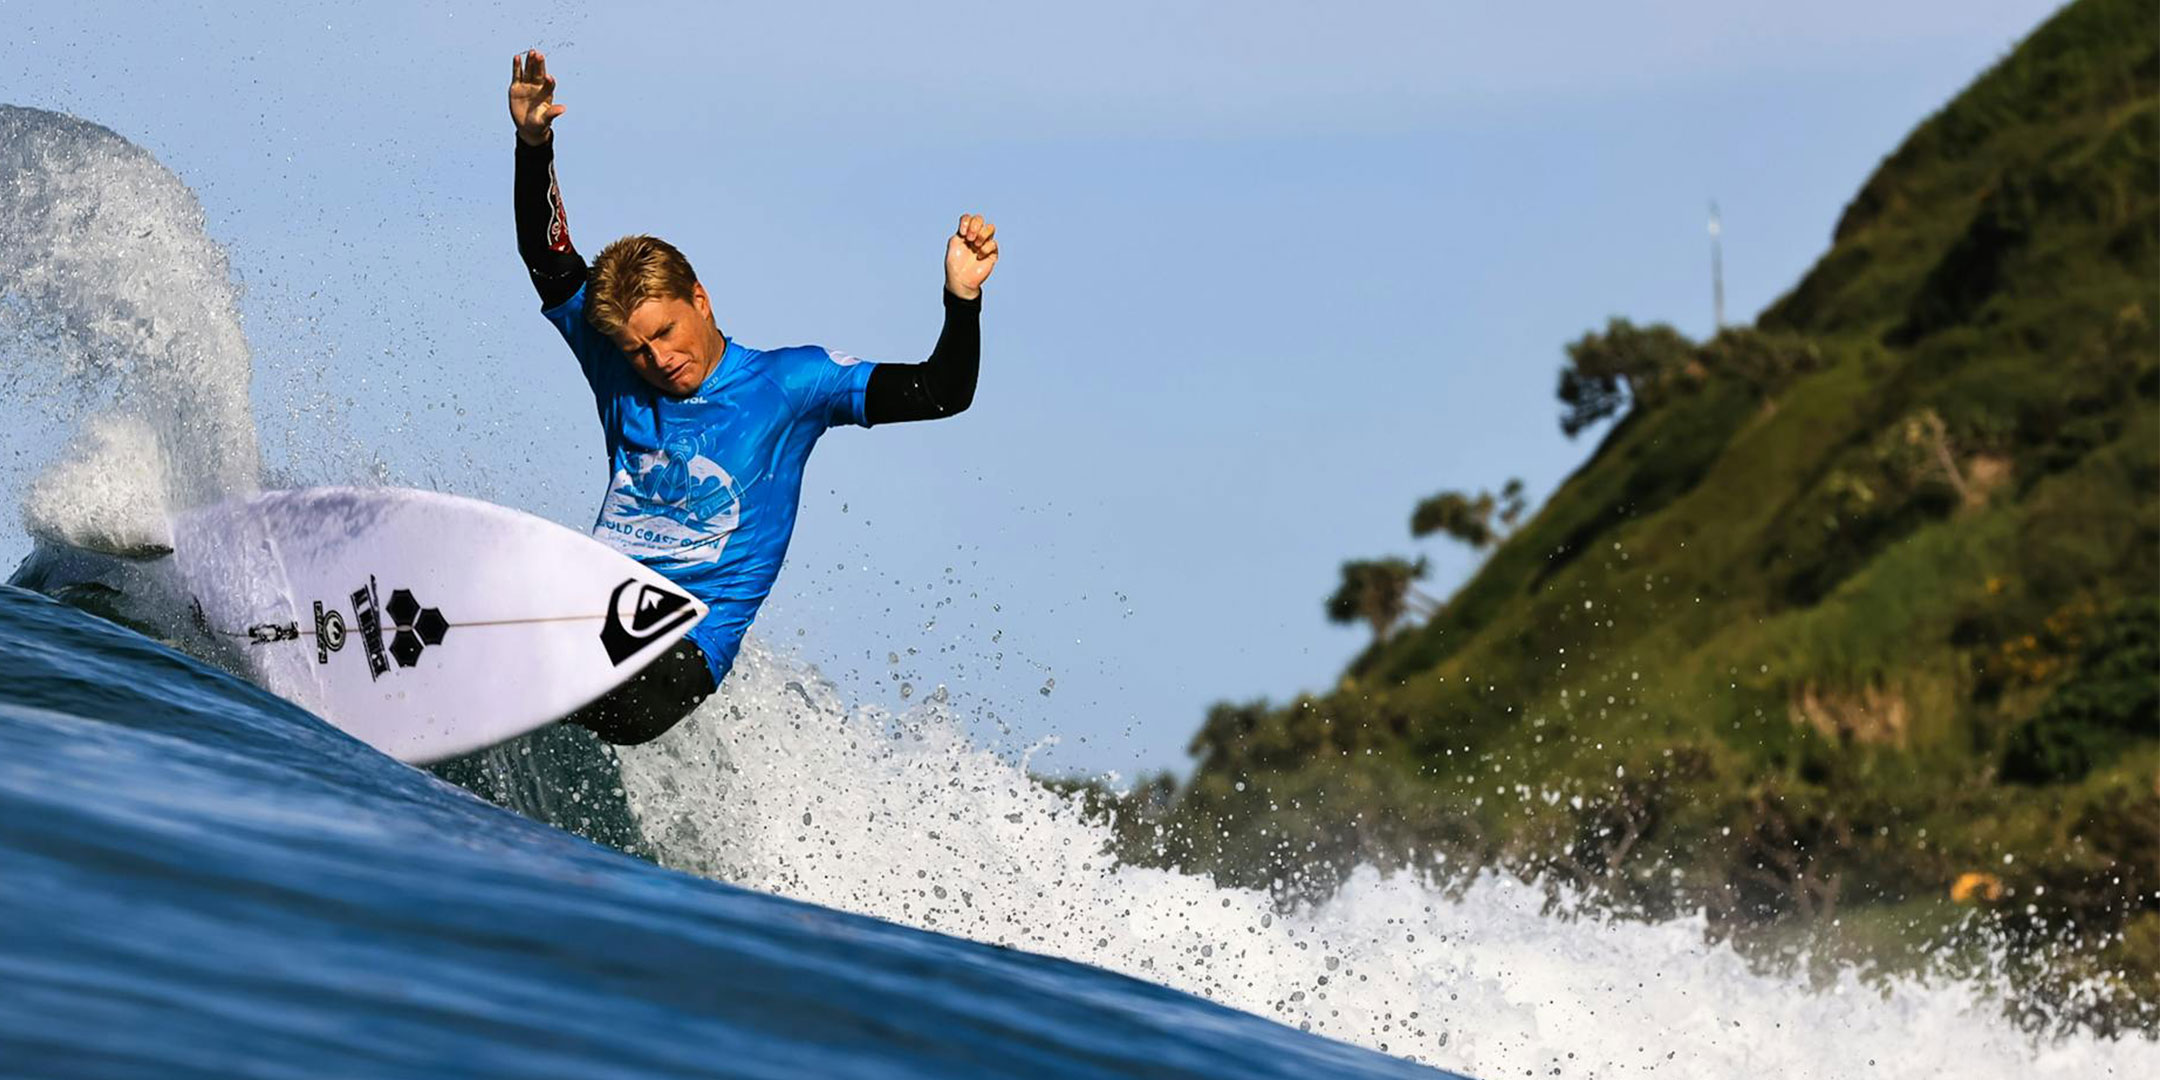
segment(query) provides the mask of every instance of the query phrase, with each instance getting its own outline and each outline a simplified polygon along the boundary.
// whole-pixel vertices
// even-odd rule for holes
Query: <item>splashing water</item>
[[[248,400],[251,362],[224,251],[205,234],[203,209],[189,188],[147,152],[103,127],[60,113],[0,105],[0,376],[13,397],[39,405],[35,416],[17,417],[25,444],[73,439],[29,487],[23,510],[30,533],[44,540],[92,548],[156,546],[168,511],[248,492],[259,484],[260,456]],[[12,489],[25,487],[20,475],[9,477]]]
[[[1126,972],[1333,1037],[1475,1075],[1906,1076],[2160,1075],[2160,1044],[2079,1037],[2037,1047],[1979,986],[1906,980],[1873,986],[1849,971],[1824,988],[1756,971],[1727,946],[1708,944],[1700,917],[1654,923],[1549,916],[1543,891],[1500,876],[1480,878],[1455,896],[1410,877],[1360,870],[1327,902],[1283,913],[1264,892],[1220,887],[1202,877],[1118,864],[1105,854],[1112,834],[1014,763],[971,742],[938,693],[905,714],[848,705],[814,670],[776,658],[753,642],[718,696],[657,743],[620,750],[622,783],[648,842],[661,862],[815,903]]]

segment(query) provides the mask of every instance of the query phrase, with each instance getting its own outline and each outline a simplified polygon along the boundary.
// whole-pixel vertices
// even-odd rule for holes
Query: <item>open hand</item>
[[[566,107],[553,102],[556,80],[546,70],[544,54],[536,49],[513,57],[513,75],[509,90],[509,106],[520,140],[535,146],[550,140],[552,120],[566,111]]]
[[[994,238],[995,227],[978,214],[962,215],[955,235],[949,238],[945,260],[945,287],[959,298],[971,300],[980,296],[982,285],[994,268],[998,257],[998,246]]]

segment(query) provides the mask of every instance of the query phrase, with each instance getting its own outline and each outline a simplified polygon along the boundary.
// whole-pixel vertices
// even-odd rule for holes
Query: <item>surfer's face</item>
[[[701,386],[714,368],[724,346],[713,319],[706,292],[700,284],[694,286],[690,299],[663,298],[646,300],[631,311],[626,325],[611,337],[626,356],[634,371],[651,385],[672,396],[687,396]]]

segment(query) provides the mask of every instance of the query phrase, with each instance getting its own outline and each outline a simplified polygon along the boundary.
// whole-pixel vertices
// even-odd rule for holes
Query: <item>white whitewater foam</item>
[[[0,382],[10,393],[18,435],[43,441],[72,436],[65,450],[49,462],[26,462],[19,450],[9,468],[43,463],[47,472],[27,486],[18,474],[6,478],[23,503],[31,533],[49,541],[124,542],[156,534],[165,508],[183,508],[253,491],[260,481],[260,454],[248,400],[251,362],[224,251],[205,234],[203,209],[187,186],[145,151],[108,129],[61,113],[0,105]]]
[[[1336,1038],[1478,1076],[1879,1077],[2160,1076],[2160,1044],[2081,1037],[2037,1045],[2000,1017],[1999,1006],[1975,986],[1907,981],[1874,987],[1849,974],[1825,989],[1754,971],[1731,949],[1707,944],[1699,918],[1656,924],[1549,916],[1541,891],[1495,876],[1452,896],[1410,878],[1360,871],[1325,904],[1281,914],[1263,892],[1219,887],[1205,878],[1117,864],[1105,855],[1109,831],[1082,818],[1075,803],[1031,781],[1023,767],[971,743],[939,695],[903,715],[850,706],[812,670],[774,657],[752,641],[720,694],[658,742],[620,751],[622,782],[649,842],[664,863],[755,888],[958,936],[1050,954],[1148,979]]]
[[[170,470],[161,441],[146,423],[133,416],[100,414],[91,416],[63,454],[34,481],[22,504],[27,528],[41,540],[94,551],[118,554],[145,554],[171,550],[172,536],[165,494],[165,479]]]

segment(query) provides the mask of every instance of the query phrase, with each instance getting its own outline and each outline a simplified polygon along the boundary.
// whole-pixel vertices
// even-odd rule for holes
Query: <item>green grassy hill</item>
[[[1867,181],[1837,224],[1832,250],[1754,325],[1699,344],[1678,339],[1632,378],[1625,411],[1591,458],[1429,618],[1376,642],[1332,691],[1285,704],[1218,705],[1193,741],[1197,770],[1181,788],[1158,783],[1123,801],[1133,850],[1246,882],[1318,886],[1354,862],[1528,870],[1648,914],[1703,906],[1725,927],[1842,921],[1852,934],[1914,935],[1958,915],[1947,897],[1958,883],[2023,941],[2057,940],[2072,925],[2084,957],[2149,1003],[2160,964],[2160,275],[2160,35],[2144,0],[2079,0],[1908,137]],[[1646,349],[1639,332],[1618,323],[1590,345]]]

